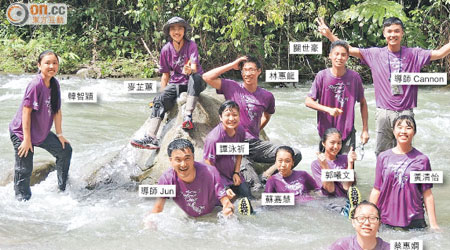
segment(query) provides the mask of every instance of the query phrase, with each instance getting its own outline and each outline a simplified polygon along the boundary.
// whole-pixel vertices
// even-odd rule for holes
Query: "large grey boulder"
[[[55,169],[55,162],[51,161],[38,161],[34,163],[31,179],[30,177],[30,186],[37,184],[46,179],[50,172],[54,171]],[[14,180],[14,170],[12,169],[4,178],[0,180],[0,186],[5,186]]]

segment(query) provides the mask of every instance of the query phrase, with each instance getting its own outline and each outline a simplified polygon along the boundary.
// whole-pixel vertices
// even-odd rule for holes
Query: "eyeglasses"
[[[243,69],[240,71],[244,74],[246,73],[255,74],[257,71],[257,69],[251,68],[249,69]]]
[[[355,160],[361,161],[364,157],[364,144],[360,143],[356,148],[355,151],[357,155],[357,159]]]
[[[360,216],[356,216],[358,217],[353,217],[357,222],[361,224],[365,223],[366,220],[370,221],[368,222],[374,224],[375,223],[379,221],[379,218],[377,217],[370,217]]]

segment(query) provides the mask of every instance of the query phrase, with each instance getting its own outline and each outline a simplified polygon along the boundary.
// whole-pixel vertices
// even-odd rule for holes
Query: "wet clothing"
[[[217,155],[216,148],[216,143],[235,143],[244,142],[245,138],[245,132],[242,126],[239,125],[236,129],[235,135],[231,137],[227,134],[221,122],[215,128],[210,131],[205,140],[203,157],[205,160],[209,160],[212,165],[216,167],[220,174],[222,184],[232,189],[234,193],[238,196],[247,197],[252,197],[249,187],[245,182],[245,180],[241,174],[239,175],[242,183],[238,186],[234,186],[233,178],[235,170],[236,160],[237,155]]]
[[[400,51],[393,53],[389,51],[387,47],[380,48],[376,47],[359,50],[362,57],[361,59],[361,63],[370,67],[374,84],[376,104],[377,108],[399,111],[415,108],[417,105],[417,101],[418,85],[402,85],[400,90],[401,94],[393,93],[390,82],[391,73],[402,72],[420,72],[421,68],[430,62],[431,55],[431,51],[420,48],[410,48],[402,46]]]
[[[173,199],[178,206],[190,216],[196,217],[211,213],[216,205],[220,205],[220,199],[226,196],[226,193],[223,185],[220,181],[220,175],[215,167],[199,162],[194,162],[194,166],[196,170],[196,175],[194,181],[191,183],[186,183],[177,177],[176,171],[172,168],[163,173],[163,175],[159,178],[158,185],[176,185],[176,195]]]
[[[260,130],[261,121],[264,111],[272,115],[275,111],[275,100],[273,94],[263,88],[257,87],[256,91],[252,93],[247,90],[242,83],[227,79],[222,79],[221,89],[216,91],[219,94],[224,94],[226,100],[233,100],[240,106],[240,123],[246,131],[246,139],[258,139]]]
[[[370,67],[374,84],[375,96],[377,110],[376,119],[377,145],[375,151],[376,155],[395,146],[395,142],[393,139],[392,126],[389,126],[389,120],[392,121],[397,116],[405,112],[413,115],[413,108],[417,107],[418,85],[401,85],[391,86],[390,81],[391,73],[404,72],[411,72],[409,73],[419,72],[424,66],[430,62],[431,55],[431,51],[420,48],[410,48],[402,46],[400,51],[394,53],[389,51],[387,47],[380,48],[376,47],[364,49],[360,49],[361,59],[361,63]]]
[[[306,201],[314,199],[309,194],[310,192],[319,189],[315,181],[306,171],[298,170],[293,170],[291,175],[287,177],[282,177],[281,173],[277,173],[268,178],[264,192],[269,193],[294,193],[296,201]]]
[[[322,169],[318,160],[316,160],[312,162],[311,167],[312,173],[318,187],[320,187],[323,194],[328,196],[341,197],[346,197],[347,199],[347,190],[345,190],[341,182],[334,182],[335,187],[335,191],[332,193],[330,193],[324,189],[322,184],[321,177],[321,171]],[[327,160],[329,168],[332,169],[347,169],[348,160],[347,159],[347,155],[337,155],[336,159],[333,161],[329,161]]]
[[[46,139],[53,123],[54,114],[52,113],[51,100],[51,89],[47,88],[41,75],[42,74],[37,74],[32,80],[27,87],[21,105],[9,126],[9,130],[13,132],[21,140],[23,140],[22,111],[24,106],[32,108],[31,117],[31,125],[30,129],[31,135],[31,141],[33,145],[39,145]],[[58,81],[54,78],[55,79],[58,92],[60,92],[60,86]],[[61,100],[58,100],[58,105],[57,110],[59,110],[61,105]]]
[[[433,187],[433,184],[415,184],[410,182],[410,171],[432,171],[428,157],[414,148],[406,154],[396,154],[390,149],[381,153],[377,158],[376,170],[374,188],[380,191],[380,195],[377,204],[381,212],[381,222],[392,226],[407,227],[413,220],[424,219],[424,211],[423,192]]]
[[[347,237],[343,238],[342,238],[334,242],[328,249],[331,250],[362,250],[361,246],[358,244],[356,235],[355,235]],[[379,237],[377,237],[377,242],[376,246],[373,250],[389,250],[390,248],[390,244],[384,241]]]
[[[14,177],[14,185],[15,195],[17,200],[29,200],[31,197],[30,180],[33,169],[33,160],[34,152],[28,151],[27,157],[18,157],[18,147],[21,145],[22,141],[18,136],[11,132],[10,133],[10,138],[13,144],[15,153],[15,164],[14,168],[15,172]],[[45,140],[37,146],[46,150],[56,158],[56,168],[57,172],[58,186],[61,191],[65,190],[66,186],[72,153],[72,149],[70,144],[66,143],[64,150],[61,143],[58,138],[53,132],[49,132]]]
[[[342,139],[345,140],[351,135],[354,125],[354,119],[355,115],[354,108],[356,102],[360,102],[364,97],[364,90],[360,76],[357,72],[347,69],[346,73],[341,77],[337,77],[332,74],[331,69],[328,68],[320,71],[316,76],[309,93],[308,96],[315,100],[320,104],[328,107],[339,108],[343,110],[342,114],[336,117],[332,116],[326,112],[318,111],[317,116],[318,130],[320,138],[322,138],[326,130],[333,127],[338,129],[342,134]]]
[[[219,94],[224,94],[226,100],[233,100],[240,106],[240,125],[242,125],[246,133],[246,139],[245,141],[249,143],[249,155],[242,158],[241,165],[241,171],[246,181],[255,189],[262,188],[262,184],[257,174],[252,166],[254,162],[275,164],[275,153],[279,146],[269,141],[264,141],[259,139],[261,121],[264,111],[272,115],[275,111],[275,99],[272,93],[262,88],[258,87],[256,91],[252,93],[247,90],[242,83],[227,79],[222,79],[221,89],[216,91]],[[294,168],[301,160],[301,154],[299,150],[293,148],[295,154],[294,157]]]
[[[23,140],[22,111],[24,107],[32,107],[30,133],[32,145],[40,147],[46,150],[51,154],[56,157],[56,165],[59,189],[65,191],[72,152],[71,144],[65,143],[65,148],[63,149],[61,143],[56,135],[50,131],[53,124],[54,114],[52,113],[51,100],[51,89],[46,87],[41,74],[37,74],[26,88],[23,100],[19,109],[9,126],[11,140],[15,151],[14,182],[15,195],[17,200],[27,200],[31,198],[30,180],[33,168],[33,159],[34,153],[29,150],[27,156],[19,157],[18,153],[18,149]],[[51,78],[56,84],[58,92],[60,92],[60,87],[58,82],[55,78]],[[57,103],[59,111],[61,105],[60,98]]]

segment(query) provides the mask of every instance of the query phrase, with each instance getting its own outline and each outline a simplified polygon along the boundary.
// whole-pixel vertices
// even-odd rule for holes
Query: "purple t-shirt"
[[[190,60],[192,64],[197,64],[197,73],[201,75],[203,73],[202,68],[199,62],[198,48],[195,42],[191,40],[184,40],[185,42],[183,46],[177,53],[172,43],[173,42],[169,42],[161,49],[159,71],[161,73],[170,73],[170,78],[169,83],[185,85],[187,84],[189,79],[189,75],[182,74],[183,68],[186,63]]]
[[[215,206],[220,204],[220,199],[226,196],[223,184],[220,181],[220,177],[218,171],[212,166],[198,162],[194,162],[194,166],[196,170],[196,177],[192,183],[186,183],[177,177],[175,170],[171,168],[164,173],[159,179],[158,184],[161,185],[176,185],[176,197],[172,199],[177,203],[179,207],[189,215],[195,217],[201,216],[212,212]]]
[[[39,145],[45,140],[52,126],[54,114],[52,114],[51,101],[51,89],[46,87],[41,75],[42,74],[37,74],[32,80],[27,87],[21,105],[9,126],[9,130],[11,131],[23,141],[22,111],[24,106],[32,108],[31,117],[31,126],[30,128],[32,145]],[[58,92],[60,92],[60,86],[57,80],[55,79]],[[60,98],[58,101],[58,111],[61,105]]]
[[[216,155],[216,143],[230,143],[243,142],[245,139],[245,132],[242,126],[237,127],[235,135],[231,138],[225,131],[222,123],[219,123],[214,129],[210,131],[205,140],[204,149],[203,159],[209,160],[212,165],[216,167],[220,174],[222,185],[229,186],[233,184],[233,176],[235,168],[236,160],[236,155]],[[241,182],[245,181],[241,175]]]
[[[417,101],[418,85],[403,85],[399,87],[402,89],[403,94],[394,95],[392,94],[390,81],[390,73],[403,72],[408,72],[412,73],[416,72],[420,72],[421,68],[430,62],[431,55],[431,51],[420,48],[410,48],[402,46],[400,51],[393,53],[389,51],[387,47],[380,48],[376,47],[364,49],[360,49],[361,57],[361,63],[369,66],[371,70],[374,85],[376,104],[377,107],[390,110],[399,111],[415,108],[417,105]]]
[[[431,184],[416,184],[410,183],[410,171],[431,171],[430,163],[428,157],[414,148],[406,154],[396,154],[390,149],[380,153],[377,159],[374,188],[380,190],[380,195],[377,204],[381,212],[381,222],[393,226],[407,227],[413,219],[424,219],[423,196],[423,192],[428,189],[434,186]]]
[[[226,100],[233,100],[240,106],[240,124],[244,127],[246,134],[246,139],[258,139],[260,130],[261,118],[264,112],[271,114],[275,113],[275,100],[273,94],[263,88],[257,87],[256,91],[252,93],[245,89],[242,83],[227,79],[222,79],[221,89],[216,91],[219,94],[224,94]]]
[[[299,170],[293,170],[291,175],[287,177],[283,177],[280,173],[277,173],[268,178],[265,189],[265,193],[294,193],[296,200],[300,199],[304,201],[313,199],[309,194],[310,191],[318,190],[319,188],[316,184],[315,180],[305,171]]]
[[[364,90],[360,76],[357,72],[347,69],[347,72],[341,77],[337,77],[332,74],[330,69],[324,69],[317,74],[310,90],[308,96],[317,101],[322,105],[339,108],[343,110],[342,114],[336,117],[334,117],[325,112],[317,111],[317,117],[319,137],[322,137],[326,129],[334,127],[341,131],[343,140],[345,140],[351,133],[354,126],[354,115],[355,117],[354,107],[356,102],[360,102],[363,97],[364,99]]]
[[[354,236],[351,236],[339,239],[332,244],[329,248],[329,250],[362,250],[361,246],[358,244],[356,235],[352,235]],[[390,248],[390,244],[382,240],[381,238],[377,237],[377,242],[376,246],[373,250],[389,250]]]
[[[321,188],[323,194],[329,196],[343,197],[347,197],[347,192],[344,188],[341,182],[334,182],[335,188],[335,189],[334,193],[330,193],[323,188],[322,186],[321,175],[321,171],[322,169],[318,160],[316,160],[312,162],[311,167],[312,173],[317,185],[317,186]],[[327,161],[330,169],[347,169],[347,165],[348,163],[347,159],[347,155],[337,155],[336,159],[333,161]]]

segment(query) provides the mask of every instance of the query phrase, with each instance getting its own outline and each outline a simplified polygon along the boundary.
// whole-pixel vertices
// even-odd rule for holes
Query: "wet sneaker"
[[[253,209],[249,199],[246,197],[242,198],[241,198],[238,203],[238,210],[240,214],[245,215],[251,215],[253,213]]]
[[[158,149],[160,148],[159,141],[155,138],[149,136],[145,136],[143,139],[137,140],[138,139],[134,139],[129,143],[133,146],[138,148],[147,149]]]
[[[350,206],[350,210],[348,214],[349,218],[352,218],[353,216],[354,210],[357,205],[361,202],[361,196],[360,192],[357,188],[356,186],[351,186],[348,191],[348,195]]]
[[[185,130],[192,130],[194,127],[192,120],[192,117],[188,115],[186,115],[184,120],[182,124],[182,128]]]

